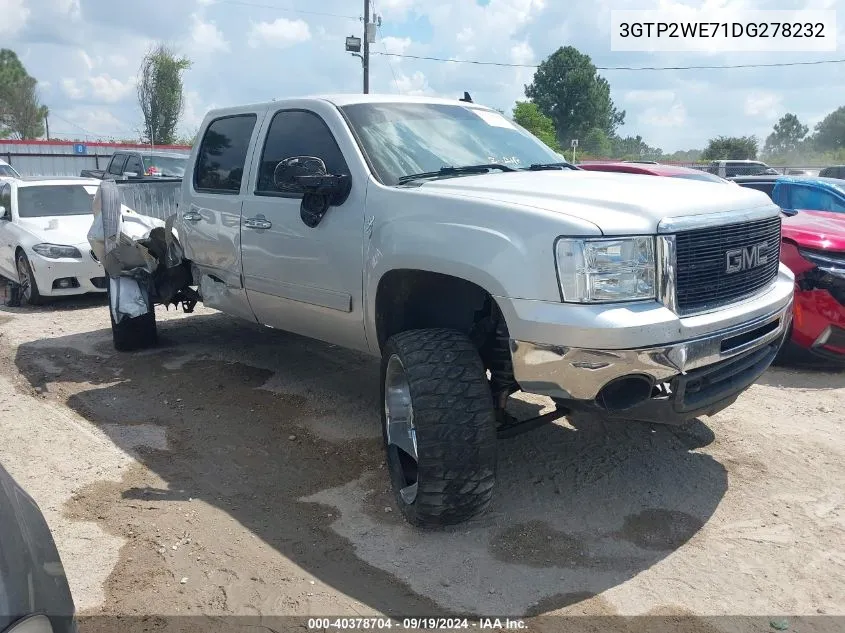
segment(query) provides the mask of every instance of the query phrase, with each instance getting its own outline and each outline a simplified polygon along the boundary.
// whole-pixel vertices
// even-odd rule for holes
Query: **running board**
[[[514,422],[500,426],[497,432],[497,438],[502,439],[511,438],[536,429],[544,425],[555,421],[569,414],[570,409],[559,407],[554,410],[540,416],[521,421],[518,421],[507,413],[504,414]]]

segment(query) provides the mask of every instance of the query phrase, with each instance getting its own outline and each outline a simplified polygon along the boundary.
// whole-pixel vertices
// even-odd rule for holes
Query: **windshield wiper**
[[[512,172],[517,170],[514,168],[503,164],[495,163],[484,163],[484,164],[461,166],[456,167],[448,166],[444,167],[437,171],[419,173],[403,176],[396,180],[396,184],[405,184],[417,180],[429,178],[436,178],[457,175],[464,175],[483,174],[492,169],[496,169],[505,172]]]
[[[566,169],[579,170],[580,168],[568,162],[557,162],[555,163],[543,163],[531,164],[527,169],[531,171],[556,170],[562,170]]]

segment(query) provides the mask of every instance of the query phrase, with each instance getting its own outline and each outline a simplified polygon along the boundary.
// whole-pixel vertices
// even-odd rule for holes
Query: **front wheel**
[[[132,351],[149,348],[155,346],[157,342],[157,328],[154,308],[151,304],[148,313],[132,318],[125,315],[119,322],[115,321],[113,310],[116,299],[112,293],[112,283],[109,279],[108,288],[109,308],[114,348],[119,351]]]
[[[483,363],[476,348],[468,337],[457,331],[441,329],[405,331],[390,338],[384,347],[381,366],[383,436],[391,482],[397,504],[406,520],[415,526],[434,527],[461,523],[485,511],[492,500],[496,467],[496,421],[493,402]]]
[[[18,278],[20,298],[22,303],[35,306],[43,304],[44,300],[39,291],[35,277],[28,259],[24,252],[20,251],[16,258],[16,266],[18,274]]]

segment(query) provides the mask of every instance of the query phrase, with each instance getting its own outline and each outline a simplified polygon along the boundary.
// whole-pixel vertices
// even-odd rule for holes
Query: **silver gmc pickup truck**
[[[362,351],[381,358],[382,430],[396,504],[414,526],[436,526],[462,522],[484,511],[492,501],[498,440],[580,409],[608,417],[677,425],[725,409],[767,369],[791,326],[793,275],[779,262],[781,212],[764,193],[728,184],[580,170],[496,111],[467,101],[375,95],[344,95],[281,100],[208,112],[181,182],[177,212],[167,236],[143,241],[157,265],[138,268],[128,256],[108,260],[114,345],[123,351],[156,344],[154,303],[182,302],[189,311],[197,301],[243,319]],[[519,390],[551,397],[558,410],[531,420],[517,420],[505,410],[509,397]],[[134,282],[135,302],[123,285]]]

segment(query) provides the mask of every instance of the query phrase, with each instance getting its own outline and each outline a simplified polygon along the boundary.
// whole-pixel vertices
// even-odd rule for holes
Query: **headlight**
[[[798,251],[800,255],[823,271],[835,276],[845,278],[845,257],[841,253],[813,250],[811,249],[799,248]]]
[[[76,247],[63,245],[58,245],[46,243],[42,243],[32,247],[33,251],[47,258],[55,259],[64,258],[76,258],[78,259],[82,257],[81,253]]]
[[[655,237],[635,237],[611,239],[558,239],[556,246],[556,260],[561,291],[565,302],[594,303],[655,299],[656,293]]]

